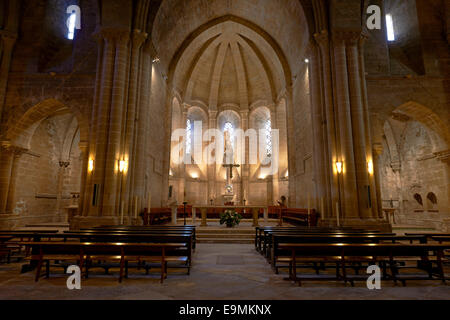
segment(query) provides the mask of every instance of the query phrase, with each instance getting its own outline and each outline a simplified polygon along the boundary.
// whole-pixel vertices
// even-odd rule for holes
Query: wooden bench
[[[109,243],[77,242],[44,242],[23,242],[22,244],[28,247],[32,247],[37,254],[33,254],[29,259],[37,261],[35,281],[37,282],[41,275],[41,269],[44,263],[46,263],[46,277],[49,278],[50,268],[50,261],[54,260],[59,261],[75,261],[82,271],[85,266],[85,273],[87,278],[91,261],[99,259],[104,260],[119,261],[120,265],[120,269],[119,282],[122,282],[126,263],[131,261],[142,260],[159,261],[161,265],[161,284],[167,276],[167,263],[171,261],[187,261],[187,257],[182,256],[178,257],[165,255],[171,250],[175,250],[186,247],[186,243],[125,243],[113,242]]]
[[[281,219],[295,225],[306,226],[316,226],[318,221],[318,217],[315,209],[310,209],[308,213],[308,209],[292,208],[283,208],[281,211]]]
[[[385,270],[383,279],[391,278],[394,282],[401,281],[404,286],[406,285],[406,280],[433,280],[438,279],[445,283],[446,279],[443,267],[444,258],[443,251],[450,248],[450,244],[417,244],[389,243],[373,244],[361,243],[357,244],[353,243],[283,243],[278,246],[282,249],[290,253],[282,257],[278,257],[281,261],[289,263],[289,280],[297,282],[301,285],[301,281],[308,280],[342,280],[346,283],[349,282],[354,286],[354,281],[361,280],[367,280],[368,275],[347,275],[348,263],[355,263],[355,262],[371,264],[388,264],[391,272],[389,276]],[[297,268],[305,266],[298,266],[298,263],[322,263],[326,262],[335,264],[336,272],[336,276],[298,276]],[[399,270],[401,269],[398,263],[405,260],[421,262],[428,265],[426,275],[414,275],[400,274]],[[432,264],[436,264],[437,268],[437,273],[433,271]],[[429,252],[433,252],[432,256]]]
[[[272,265],[276,273],[278,273],[278,269],[284,266],[279,266],[277,258],[286,254],[284,251],[279,248],[279,243],[297,243],[301,244],[304,243],[353,243],[357,244],[362,243],[374,243],[389,242],[393,243],[401,241],[407,241],[411,242],[416,241],[420,242],[422,238],[421,236],[399,236],[387,234],[386,235],[380,234],[352,234],[306,235],[281,234],[275,233],[272,236],[272,241],[271,245],[268,249],[267,259]]]

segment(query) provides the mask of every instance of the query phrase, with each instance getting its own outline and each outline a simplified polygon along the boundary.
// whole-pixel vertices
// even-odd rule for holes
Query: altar
[[[209,206],[207,205],[201,206],[203,205],[194,205],[192,208],[192,221],[195,226],[196,220],[196,216],[197,210],[200,210],[201,216],[201,226],[207,226],[208,213],[208,209],[217,209],[221,210],[230,209],[242,209],[252,211],[253,227],[259,226],[259,215],[260,209],[263,209],[264,215],[264,222],[267,223],[269,218],[268,213],[268,206],[260,205],[262,206],[242,205],[243,206],[235,205]]]

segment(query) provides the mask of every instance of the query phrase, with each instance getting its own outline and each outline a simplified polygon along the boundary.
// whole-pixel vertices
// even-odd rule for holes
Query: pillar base
[[[357,227],[362,229],[373,230],[378,230],[384,232],[392,232],[392,225],[386,221],[381,219],[340,219],[340,227]],[[319,226],[324,227],[337,227],[337,220],[333,218],[334,219],[329,219],[319,220]]]
[[[115,217],[111,216],[105,217],[85,217],[75,216],[70,222],[70,230],[79,230],[82,228],[87,228],[96,227],[104,225],[120,225],[120,217]],[[128,220],[128,217],[124,218],[124,225],[128,225],[131,223],[127,223],[129,219]]]
[[[444,219],[443,222],[443,231],[445,232],[449,232],[450,234],[450,219]]]

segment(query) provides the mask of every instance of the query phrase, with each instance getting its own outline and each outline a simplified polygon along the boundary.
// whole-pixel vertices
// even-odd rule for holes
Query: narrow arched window
[[[394,24],[393,19],[391,14],[387,14],[386,17],[386,18],[387,38],[389,42],[395,41],[395,35]]]
[[[232,123],[228,121],[228,122],[225,123],[224,128],[224,133],[227,132],[228,132],[230,140],[231,140],[231,144],[234,150],[234,127]]]
[[[68,29],[67,39],[72,40],[74,39],[76,24],[77,17],[77,13],[76,12],[72,12],[69,17],[67,25]]]
[[[192,124],[190,119],[187,119],[186,124],[186,154],[191,154],[192,148]]]
[[[269,158],[272,154],[272,132],[271,121],[269,118],[265,123],[265,128],[264,126],[265,132],[266,151],[267,158],[268,156]]]

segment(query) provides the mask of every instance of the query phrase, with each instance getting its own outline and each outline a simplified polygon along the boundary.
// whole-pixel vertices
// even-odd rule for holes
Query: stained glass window
[[[190,119],[187,119],[186,124],[186,154],[191,154],[192,146],[192,124]]]
[[[271,121],[270,119],[265,122],[265,130],[266,148],[266,153],[269,158],[272,154],[272,134]]]

